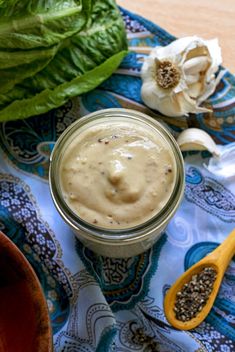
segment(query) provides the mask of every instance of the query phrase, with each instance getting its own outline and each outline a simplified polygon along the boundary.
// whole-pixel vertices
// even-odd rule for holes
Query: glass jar
[[[182,198],[184,190],[184,164],[181,152],[174,138],[165,127],[157,121],[145,114],[133,110],[112,108],[98,111],[85,116],[76,121],[64,131],[55,144],[50,160],[49,180],[50,190],[55,206],[62,217],[72,229],[77,237],[82,243],[93,251],[101,255],[111,257],[131,257],[139,254],[147,250],[158,240],[176,211]],[[111,119],[120,122],[127,119],[130,121],[147,126],[156,131],[157,136],[161,136],[169,147],[174,159],[175,165],[175,180],[173,189],[169,199],[160,211],[149,220],[137,226],[131,228],[117,229],[101,228],[85,221],[76,214],[69,206],[64,199],[60,182],[60,173],[61,161],[66,150],[76,134],[98,123],[102,120],[103,122]]]

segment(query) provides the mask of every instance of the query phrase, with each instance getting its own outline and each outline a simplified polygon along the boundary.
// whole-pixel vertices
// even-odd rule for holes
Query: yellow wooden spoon
[[[235,252],[235,228],[220,246],[219,245],[216,249],[190,268],[180,277],[177,280],[171,287],[167,293],[164,300],[164,308],[166,317],[169,323],[173,326],[178,329],[185,330],[189,330],[194,328],[200,324],[208,315],[213,305],[214,301],[216,297],[222,281],[225,271]],[[215,269],[217,273],[217,276],[213,285],[212,291],[206,303],[201,310],[195,317],[188,321],[184,321],[178,320],[175,316],[174,310],[177,292],[181,291],[183,285],[187,283],[191,280],[193,275],[197,274],[202,271],[206,267],[211,267]]]

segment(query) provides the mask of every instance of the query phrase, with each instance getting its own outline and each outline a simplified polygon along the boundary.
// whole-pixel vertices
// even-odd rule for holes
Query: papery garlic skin
[[[198,113],[211,111],[208,108],[198,106],[204,101],[214,92],[219,79],[216,79],[215,75],[222,61],[221,52],[217,39],[207,40],[194,36],[179,39],[164,47],[155,47],[150,53],[143,63],[141,74],[142,80],[141,96],[145,104],[151,108],[159,111],[163,114],[169,116],[179,116],[188,115],[188,113]]]

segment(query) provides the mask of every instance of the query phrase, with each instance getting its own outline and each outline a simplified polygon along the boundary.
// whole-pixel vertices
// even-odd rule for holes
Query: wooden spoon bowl
[[[169,323],[173,326],[178,329],[185,330],[190,330],[196,327],[206,318],[210,311],[218,293],[223,277],[228,265],[232,258],[235,252],[235,230],[233,230],[223,243],[219,246],[216,249],[186,271],[183,275],[179,277],[176,281],[171,287],[167,293],[164,300],[164,309],[166,317]],[[177,297],[177,293],[182,290],[183,286],[191,280],[193,275],[200,273],[205,267],[212,267],[217,272],[217,276],[213,284],[213,288],[206,303],[203,307],[201,311],[193,318],[187,321],[182,321],[177,319],[174,310],[175,304]]]

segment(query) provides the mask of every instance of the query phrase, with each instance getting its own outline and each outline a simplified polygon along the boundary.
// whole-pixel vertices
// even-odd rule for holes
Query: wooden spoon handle
[[[226,269],[228,265],[235,253],[235,228],[222,243],[222,244],[217,247],[218,248],[213,251],[213,253],[209,254],[205,259],[207,258],[217,263],[221,268],[223,267]]]

